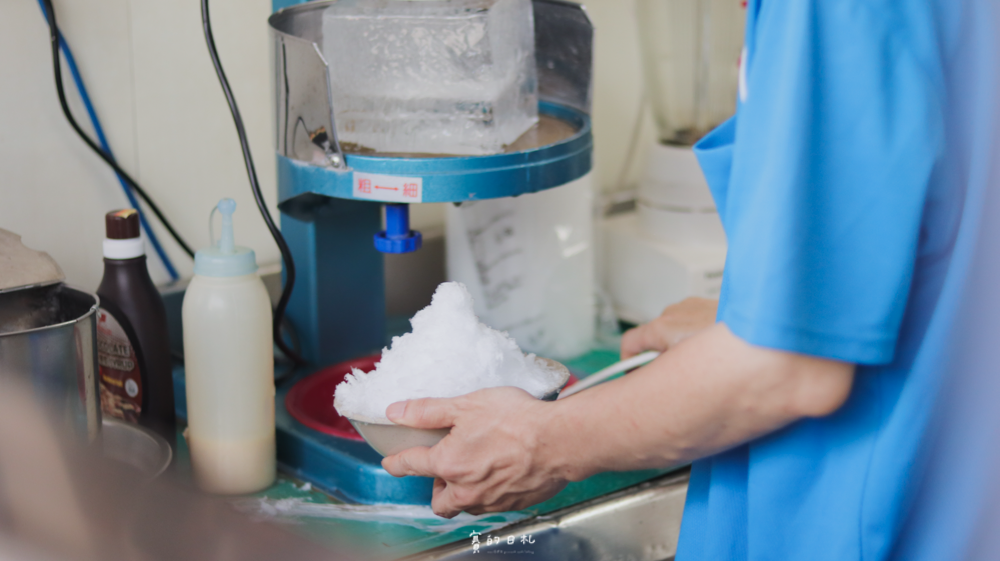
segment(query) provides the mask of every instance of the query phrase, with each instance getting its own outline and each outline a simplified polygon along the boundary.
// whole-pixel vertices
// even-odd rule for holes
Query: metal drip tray
[[[532,150],[559,143],[568,139],[579,132],[579,127],[570,122],[548,114],[541,114],[537,123],[522,134],[516,141],[505,147],[503,154],[509,154]],[[341,146],[347,155],[365,155],[395,158],[459,158],[464,156],[449,154],[404,153],[382,152],[352,143],[342,141]]]

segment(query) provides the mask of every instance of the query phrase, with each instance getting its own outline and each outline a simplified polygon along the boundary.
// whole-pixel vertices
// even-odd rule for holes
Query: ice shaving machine
[[[313,364],[324,365],[375,352],[386,344],[383,252],[412,252],[420,247],[420,234],[409,229],[408,204],[471,201],[532,193],[563,185],[588,173],[592,164],[591,104],[593,27],[581,5],[557,0],[533,0],[540,122],[500,154],[481,156],[441,156],[348,151],[338,142],[329,78],[329,68],[322,51],[322,13],[332,2],[294,2],[274,0],[275,12],[269,19],[273,48],[278,186],[281,229],[293,252],[298,277],[287,312],[299,335],[303,356]],[[334,56],[352,56],[348,51]]]

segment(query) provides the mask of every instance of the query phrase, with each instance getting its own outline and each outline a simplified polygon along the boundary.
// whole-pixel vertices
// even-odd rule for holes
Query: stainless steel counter
[[[481,535],[408,558],[413,561],[449,561],[463,559],[484,559],[478,555],[502,555],[504,559],[532,559],[550,561],[660,561],[674,558],[688,483],[689,473],[685,471],[667,475],[631,488],[487,534]]]

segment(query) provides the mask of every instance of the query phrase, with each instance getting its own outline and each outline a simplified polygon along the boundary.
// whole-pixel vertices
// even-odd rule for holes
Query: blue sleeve
[[[752,344],[856,363],[881,364],[892,360],[914,268],[927,188],[943,147],[943,129],[939,91],[907,35],[880,12],[859,1],[791,0],[757,2],[755,30],[749,34],[745,96],[737,112],[725,203],[719,206],[729,242],[723,301],[719,318],[737,335]]]

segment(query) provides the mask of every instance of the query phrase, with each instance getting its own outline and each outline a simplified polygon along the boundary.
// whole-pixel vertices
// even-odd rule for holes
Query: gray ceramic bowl
[[[393,455],[413,447],[423,446],[430,447],[435,445],[449,433],[451,429],[419,429],[397,425],[386,420],[356,419],[348,417],[349,421],[372,448],[383,456]],[[569,379],[571,373],[562,363],[549,359],[539,359],[545,361],[551,368],[561,371],[560,381],[541,399],[548,401],[556,400],[561,389]]]

